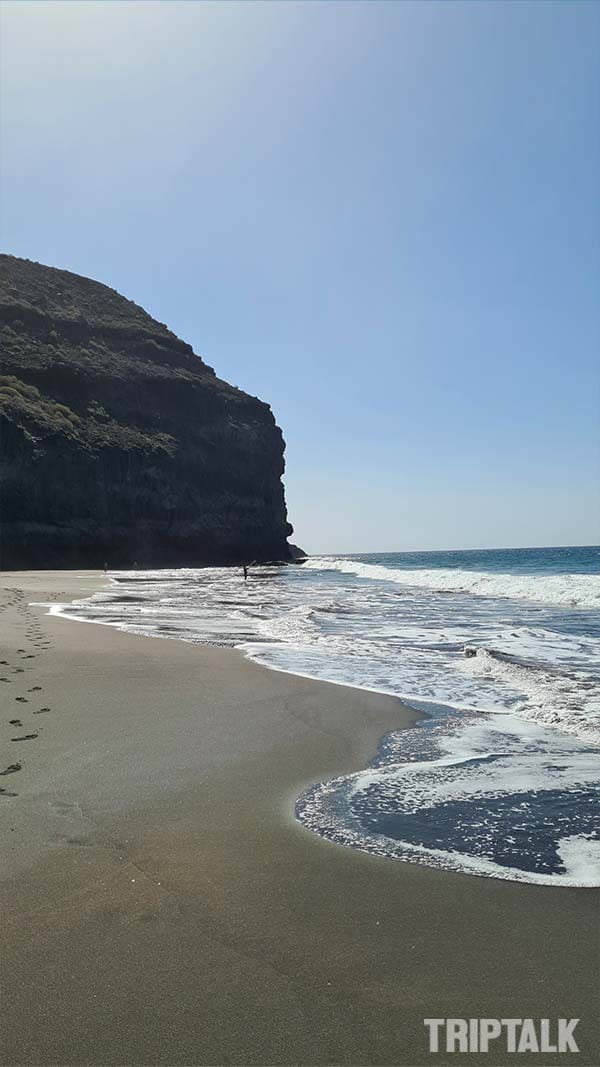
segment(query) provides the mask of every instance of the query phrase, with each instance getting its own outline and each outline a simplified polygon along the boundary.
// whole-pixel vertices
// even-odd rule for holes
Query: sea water
[[[391,857],[483,875],[538,883],[586,886],[600,883],[600,547],[330,556],[312,557],[301,565],[252,567],[246,583],[239,567],[122,572],[112,576],[110,589],[56,611],[138,633],[236,646],[267,667],[394,694],[427,716],[418,726],[386,735],[370,768],[314,785],[297,800],[296,815],[307,827],[337,842]]]

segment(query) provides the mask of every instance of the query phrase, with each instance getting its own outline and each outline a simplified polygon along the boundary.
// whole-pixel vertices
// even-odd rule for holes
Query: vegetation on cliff
[[[2,568],[83,565],[171,565],[289,558],[287,518],[282,484],[284,441],[268,405],[223,382],[187,345],[138,306],[102,284],[64,271],[5,255],[0,257],[0,561]]]

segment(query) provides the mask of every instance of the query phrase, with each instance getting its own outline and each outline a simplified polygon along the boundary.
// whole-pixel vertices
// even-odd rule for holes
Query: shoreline
[[[102,585],[97,572],[17,572],[0,576],[0,637],[11,680],[1,688],[3,752],[15,760],[6,707],[39,737],[14,745],[23,769],[0,780],[19,796],[0,798],[3,853],[2,1064],[413,1064],[443,1062],[428,1052],[423,1017],[580,1017],[578,1063],[594,1063],[599,1048],[595,1020],[597,894],[592,890],[537,886],[478,877],[389,860],[327,841],[295,820],[294,801],[305,785],[361,769],[374,755],[381,736],[427,716],[408,710],[393,696],[269,669],[233,649],[168,639],[151,642],[108,625],[84,627],[29,603],[83,595]],[[490,1051],[485,1063],[519,1062],[514,1056]],[[49,712],[34,720],[37,688]],[[453,1054],[453,1061],[474,1063],[472,1055]],[[27,702],[15,705],[17,687]]]
[[[316,782],[310,777],[294,788],[290,806],[293,811],[292,821],[335,843],[389,859],[481,877],[489,877],[529,884],[575,888],[598,888],[600,883],[593,869],[593,859],[573,866],[573,852],[566,873],[529,868],[474,855],[468,849],[455,855],[450,839],[445,848],[441,844],[423,845],[407,840],[367,833],[355,823],[343,802],[340,808],[328,803],[327,796],[332,789],[344,790],[344,781],[358,780],[375,767],[385,768],[388,760],[379,761],[388,741],[402,728],[401,724],[379,738],[375,749],[366,756],[363,765],[341,775],[336,771],[325,781]],[[498,728],[511,736],[525,725],[530,729],[536,730],[537,724],[519,711],[478,706],[447,705],[393,690],[327,677],[327,666],[320,676],[264,659],[263,644],[243,639],[237,644],[224,640],[218,641],[198,630],[163,629],[160,619],[150,622],[136,616],[120,619],[118,607],[102,618],[103,600],[98,601],[98,611],[88,610],[84,599],[76,605],[62,603],[50,606],[50,614],[64,619],[110,627],[121,633],[166,640],[178,640],[195,646],[228,649],[237,652],[247,661],[271,671],[367,693],[391,697],[416,717],[413,726],[429,722],[439,726],[461,711],[473,716],[493,730]],[[111,573],[99,589],[107,591],[109,604],[128,600],[128,574],[124,589],[120,580]],[[557,746],[572,735],[554,725],[543,724],[541,728],[547,732]],[[584,746],[598,744],[575,734],[575,743]],[[320,794],[323,799],[316,801],[317,810],[311,810],[312,800]],[[561,751],[553,756],[558,760],[566,757]],[[426,757],[436,763],[435,754]],[[149,580],[142,572],[142,583]],[[568,841],[566,828],[563,837]],[[401,751],[397,758],[402,762]]]
[[[221,640],[198,631],[195,637],[187,637],[180,633],[168,633],[153,632],[149,625],[136,630],[131,627],[132,619],[127,622],[105,621],[98,616],[90,618],[70,612],[55,612],[53,606],[53,613],[78,621],[111,626],[125,633],[137,633],[142,636],[188,641],[193,644],[205,644],[212,647],[233,648],[242,653],[247,659],[268,669],[317,681],[321,681],[394,697],[424,718],[436,717],[440,711],[451,714],[461,712],[500,716],[514,716],[518,719],[541,727],[560,737],[572,738],[577,742],[597,748],[600,744],[600,722],[594,727],[594,716],[592,711],[591,725],[587,723],[564,721],[553,716],[549,717],[528,714],[527,702],[532,694],[535,703],[536,693],[528,693],[526,680],[521,679],[520,684],[524,686],[521,703],[517,708],[511,705],[500,706],[493,698],[487,702],[480,689],[477,702],[463,700],[455,693],[424,696],[411,690],[400,690],[395,683],[386,687],[355,682],[285,666],[264,658],[261,650],[270,646],[249,636],[235,644],[225,639]],[[514,654],[502,653],[485,645],[478,647],[476,643],[471,650],[483,652],[494,663],[520,668],[528,668],[532,665]],[[119,589],[121,579],[114,574],[126,574],[129,581],[132,572],[113,572],[109,576],[112,588]],[[552,663],[545,668],[552,673]],[[69,604],[55,606],[69,608]],[[515,681],[519,689],[519,678]],[[581,577],[591,576],[582,573]]]

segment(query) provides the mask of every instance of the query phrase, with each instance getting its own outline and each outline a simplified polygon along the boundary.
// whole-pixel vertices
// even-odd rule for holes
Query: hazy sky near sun
[[[591,3],[195,2],[9,2],[2,3],[1,221],[4,250],[102,280],[139,303],[193,345],[222,377],[270,402],[287,439],[287,498],[296,541],[312,552],[595,543],[600,539],[598,382],[600,250],[600,5]]]

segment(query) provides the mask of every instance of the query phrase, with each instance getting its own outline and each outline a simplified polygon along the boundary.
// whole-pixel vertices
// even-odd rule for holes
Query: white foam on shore
[[[600,839],[590,833],[590,812],[600,801],[600,767],[594,750],[539,726],[508,715],[504,717],[466,715],[418,726],[391,736],[384,761],[351,775],[313,785],[298,801],[297,816],[309,829],[338,843],[375,854],[476,875],[544,885],[582,887],[600,886]],[[379,832],[376,826],[389,824],[395,831]]]
[[[317,810],[308,806],[301,816],[301,820],[309,829],[339,844],[372,854],[425,866],[478,876],[537,885],[577,888],[595,888],[600,886],[600,845],[596,842],[591,842],[583,835],[573,835],[561,841],[561,855],[565,868],[564,873],[548,874],[502,865],[485,858],[467,854],[453,849],[437,849],[407,842],[399,842],[378,834],[365,834],[351,826],[343,825],[336,814],[326,804],[320,803]]]
[[[566,869],[566,877],[571,885],[594,887],[600,885],[600,841],[590,839],[582,834],[563,838],[559,842],[558,851]]]

